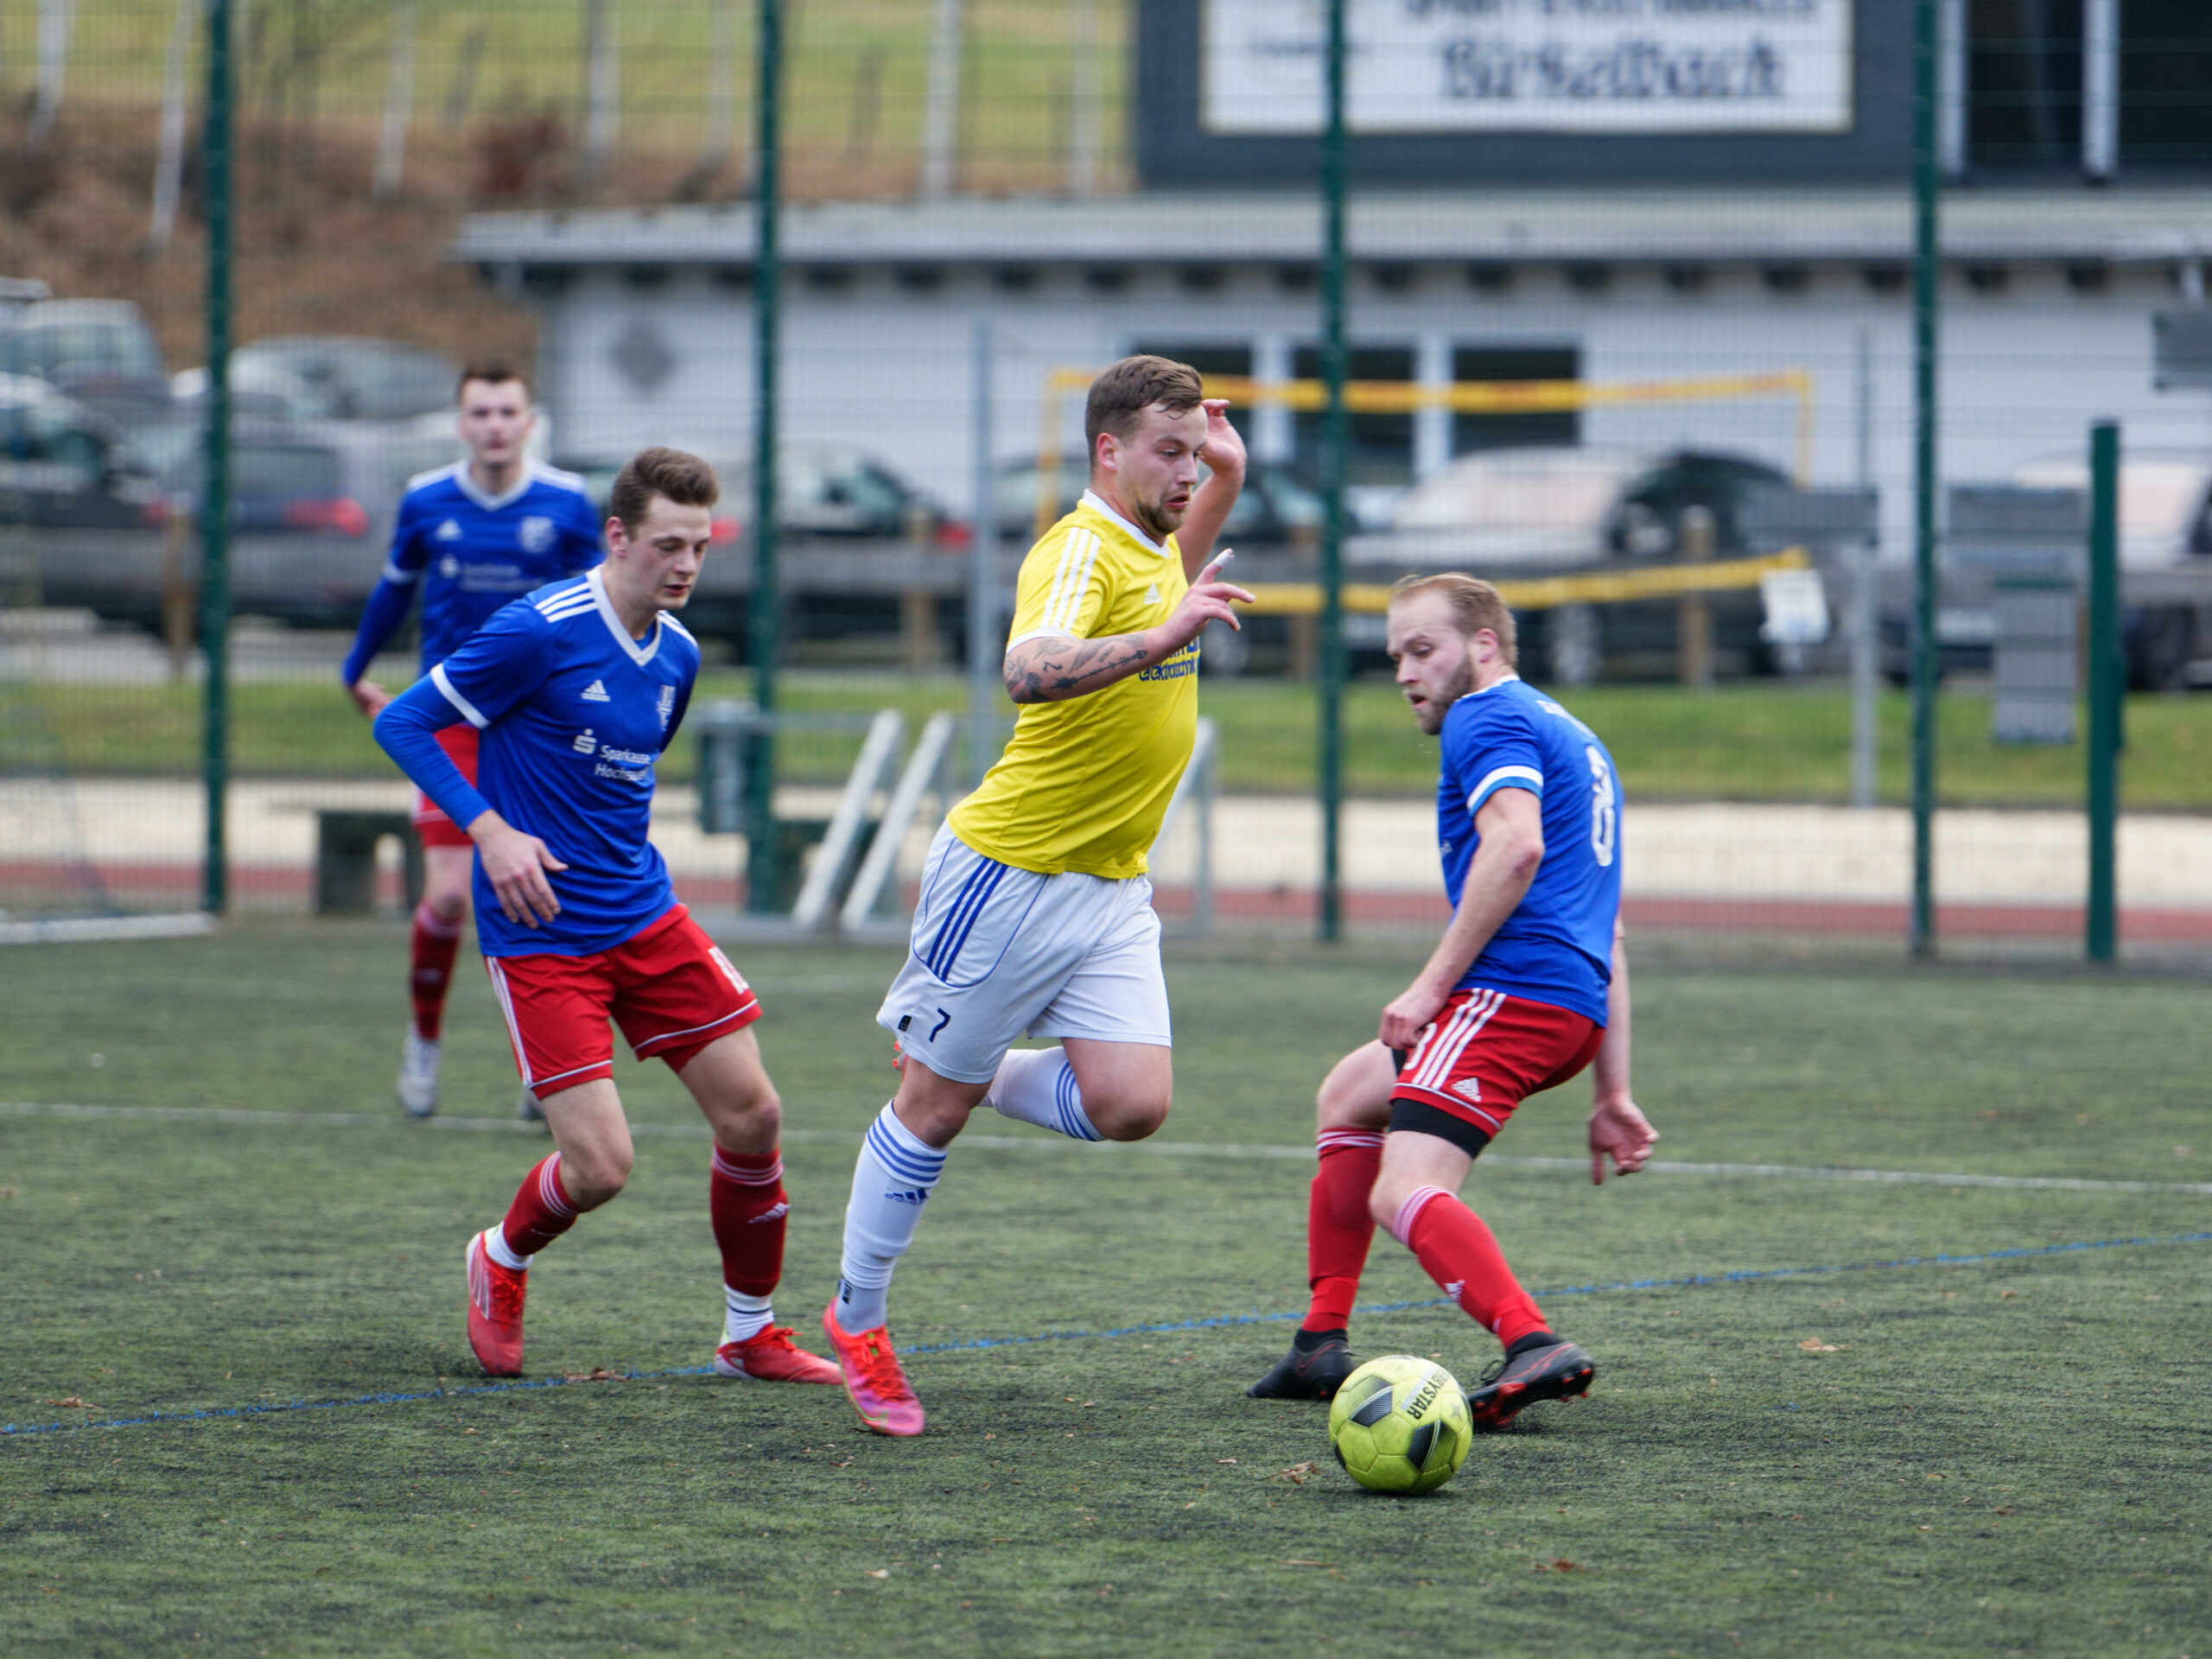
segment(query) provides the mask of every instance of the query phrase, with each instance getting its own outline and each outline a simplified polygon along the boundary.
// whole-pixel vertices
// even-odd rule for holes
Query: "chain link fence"
[[[2078,955],[2089,885],[2084,613],[2090,423],[2121,423],[2118,551],[2128,696],[2116,844],[2120,949],[2146,957],[2212,946],[2212,354],[2202,264],[2212,246],[2212,28],[2191,5],[1815,0],[1786,10],[1609,7],[1602,26],[1551,6],[1349,7],[1342,800],[1318,786],[1327,611],[1328,267],[1321,176],[1325,7],[1217,0],[783,0],[778,74],[776,591],[763,601],[753,462],[760,411],[761,5],[584,0],[489,7],[371,0],[230,0],[232,248],[226,899],[296,912],[404,902],[408,796],[338,682],[409,478],[460,459],[451,404],[461,361],[501,354],[534,370],[537,459],[598,489],[645,443],[696,448],[726,480],[718,542],[689,620],[708,651],[694,725],[665,762],[657,832],[694,906],[731,916],[794,904],[881,709],[900,717],[891,759],[861,788],[823,925],[893,928],[930,826],[1001,741],[1012,711],[990,689],[1020,554],[1083,486],[1082,387],[1118,355],[1154,350],[1193,364],[1230,403],[1253,465],[1228,541],[1260,600],[1242,634],[1207,639],[1200,703],[1216,734],[1211,765],[1159,850],[1160,906],[1182,925],[1310,932],[1320,911],[1325,823],[1338,817],[1345,926],[1425,930],[1444,919],[1433,842],[1434,753],[1390,685],[1380,594],[1407,570],[1464,568],[1503,584],[1520,619],[1523,666],[1605,737],[1622,771],[1630,925],[1686,950],[1904,950],[1915,906],[1916,64],[1929,66],[1919,150],[1939,175],[1932,917],[1944,951]],[[210,11],[201,0],[15,0],[0,8],[0,893],[9,925],[195,912],[208,888],[200,533],[207,359]],[[878,898],[843,902],[937,714],[951,715]],[[751,881],[740,772],[772,755],[776,881]],[[404,636],[371,670],[395,690],[420,667]]]

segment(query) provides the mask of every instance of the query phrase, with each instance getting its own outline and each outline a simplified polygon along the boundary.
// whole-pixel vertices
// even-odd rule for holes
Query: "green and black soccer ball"
[[[1465,1395],[1454,1377],[1440,1364],[1400,1353],[1375,1358],[1357,1369],[1334,1395],[1328,1420],[1331,1444],[1338,1461],[1353,1480],[1371,1491],[1407,1496],[1426,1493],[1443,1485],[1462,1466],[1473,1437]]]

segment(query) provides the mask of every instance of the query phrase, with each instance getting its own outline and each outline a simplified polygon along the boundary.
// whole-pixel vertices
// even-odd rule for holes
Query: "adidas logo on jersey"
[[[1161,602],[1162,597],[1155,582],[1148,586],[1145,598],[1145,602],[1149,605],[1155,605]]]
[[[1482,1098],[1478,1079],[1471,1077],[1462,1080],[1452,1085],[1453,1091],[1469,1101],[1479,1103]]]
[[[457,541],[462,539],[464,533],[456,520],[449,518],[444,521],[434,533],[433,539],[440,541]]]
[[[611,700],[601,681],[595,679],[581,695],[582,700],[606,702]]]

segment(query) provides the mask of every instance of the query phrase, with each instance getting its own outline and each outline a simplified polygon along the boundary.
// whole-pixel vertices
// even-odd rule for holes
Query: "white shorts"
[[[1147,877],[1110,880],[1071,872],[1046,876],[986,858],[957,837],[948,825],[938,830],[925,864],[907,960],[889,988],[876,1020],[899,1038],[906,1053],[943,1077],[971,1084],[988,1083],[1016,1038],[1077,1038],[1168,1046],[1173,1039],[1159,950],[1160,926]]]

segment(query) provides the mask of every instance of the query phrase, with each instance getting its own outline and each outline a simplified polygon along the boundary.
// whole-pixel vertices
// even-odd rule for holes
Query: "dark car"
[[[0,374],[0,524],[67,530],[134,530],[146,527],[158,519],[159,500],[156,483],[116,427],[101,415],[60,392],[41,378]]]
[[[1248,467],[1246,483],[1221,534],[1223,542],[1241,546],[1306,546],[1317,543],[1325,510],[1321,497],[1285,468],[1255,462]],[[1026,459],[1002,464],[995,479],[995,518],[1002,541],[1027,546],[1037,535],[1040,493],[1051,500],[1049,523],[1073,509],[1088,483],[1088,466],[1084,455],[1064,456],[1047,482],[1037,461]]]

